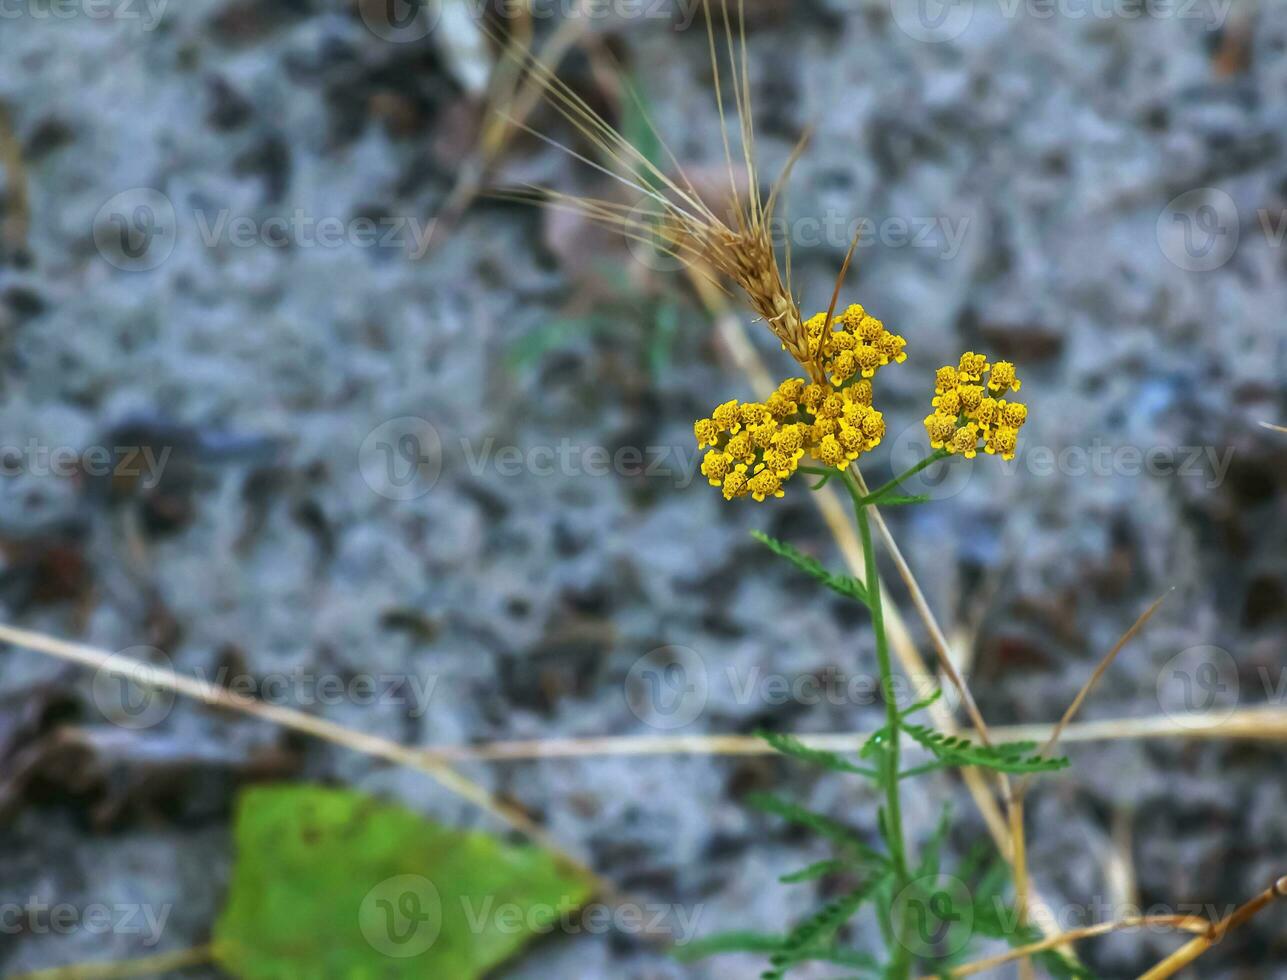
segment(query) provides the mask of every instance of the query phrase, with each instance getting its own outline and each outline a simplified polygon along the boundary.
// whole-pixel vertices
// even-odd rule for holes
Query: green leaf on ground
[[[460,831],[434,823],[409,810],[351,790],[297,785],[257,787],[241,793],[235,821],[236,857],[227,902],[213,932],[218,964],[234,976],[254,980],[293,976],[323,976],[362,980],[438,977],[473,980],[514,955],[537,934],[547,932],[589,900],[593,889],[583,876],[538,847],[507,844],[485,833]]]

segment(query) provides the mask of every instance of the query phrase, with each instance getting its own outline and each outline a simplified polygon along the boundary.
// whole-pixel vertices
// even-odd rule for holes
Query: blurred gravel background
[[[9,122],[0,288],[2,620],[115,650],[158,648],[182,672],[285,680],[281,701],[401,742],[427,745],[555,736],[870,730],[882,717],[879,702],[769,696],[760,681],[875,670],[864,618],[791,573],[748,538],[759,527],[838,563],[840,558],[802,488],[771,505],[728,506],[697,477],[690,423],[723,399],[749,395],[688,284],[575,220],[487,198],[418,253],[477,140],[487,56],[462,2],[427,33],[382,22],[383,5],[332,0],[211,0],[61,5],[25,0],[0,15],[0,94]],[[910,361],[879,378],[890,435],[865,470],[877,481],[915,450],[936,367],[970,347],[1017,361],[1032,416],[1016,463],[981,458],[933,489],[942,501],[891,515],[897,537],[958,644],[985,715],[997,724],[1055,720],[1099,658],[1153,597],[1176,591],[1085,708],[1085,718],[1147,716],[1180,709],[1284,702],[1287,436],[1258,424],[1285,421],[1287,4],[1137,4],[972,4],[935,4],[751,2],[749,40],[761,164],[773,174],[810,124],[815,135],[790,184],[788,235],[806,308],[825,308],[855,218],[869,228],[846,292],[909,338]],[[268,777],[342,781],[462,826],[481,818],[422,776],[183,702],[147,728],[111,724],[88,673],[13,649],[0,662],[0,907],[130,902],[173,907],[156,950],[206,942],[230,869],[229,811],[238,786]],[[865,787],[770,758],[667,757],[468,765],[470,778],[522,806],[611,880],[645,900],[695,910],[698,935],[733,927],[777,931],[817,900],[813,886],[778,886],[775,877],[823,855],[819,842],[747,811],[746,793],[774,786],[871,829],[876,804]],[[1073,926],[1124,906],[1240,903],[1287,869],[1287,795],[1281,746],[1171,740],[1075,746],[1071,771],[1039,783],[1030,807],[1036,884]],[[620,123],[613,59],[625,67],[684,163],[718,177],[721,157],[705,37],[689,8],[601,4],[560,73]],[[752,960],[681,968],[639,935],[580,936],[548,939],[500,973],[510,977],[753,977]],[[0,932],[3,974],[146,952],[144,936]],[[1276,909],[1228,940],[1194,976],[1287,978],[1287,913]],[[604,178],[526,137],[507,153],[496,179],[603,193]],[[651,650],[682,645],[706,692],[675,716],[639,709]],[[910,787],[909,822],[924,835],[955,795],[957,854],[984,833],[960,784],[943,777]],[[1087,960],[1108,977],[1135,976],[1176,942],[1132,933],[1086,945]],[[308,677],[367,675],[432,682],[428,698],[320,698]],[[117,446],[138,450],[139,479],[103,476]],[[763,353],[785,375],[783,356],[755,329]],[[547,110],[537,128],[576,140]]]

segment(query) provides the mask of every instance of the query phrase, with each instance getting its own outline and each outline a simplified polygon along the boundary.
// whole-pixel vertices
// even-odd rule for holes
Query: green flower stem
[[[888,492],[892,490],[905,480],[922,471],[937,461],[947,458],[948,452],[944,449],[939,449],[903,473],[897,476],[877,489],[869,492],[865,498],[860,498],[867,502],[871,502]]]
[[[886,827],[897,893],[911,882],[902,819],[900,792],[900,750],[902,720],[896,698],[891,658],[884,624],[882,599],[867,505],[850,471],[844,471],[843,478],[853,501],[864,553],[866,585],[874,632],[877,657],[885,703],[889,737],[882,751],[882,783],[886,796]],[[892,949],[892,976],[907,977],[909,965],[909,950],[897,940]],[[896,941],[904,932],[904,924],[895,924]]]

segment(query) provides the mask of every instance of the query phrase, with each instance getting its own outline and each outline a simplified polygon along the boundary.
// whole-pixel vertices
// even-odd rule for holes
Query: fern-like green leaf
[[[819,861],[797,872],[781,876],[778,881],[787,884],[792,884],[815,880],[829,874],[840,873],[849,870],[852,866],[847,862],[836,859]]]
[[[861,840],[851,828],[832,819],[769,794],[753,794],[747,799],[748,805],[763,812],[777,816],[807,828],[850,851],[865,863],[882,867],[888,866],[887,858]]]
[[[856,579],[849,576],[838,575],[829,571],[816,559],[803,553],[786,543],[758,531],[752,531],[752,536],[772,551],[821,583],[839,594],[856,600],[864,605],[869,605],[869,600],[865,587]]]
[[[984,746],[960,737],[946,735],[922,725],[906,725],[903,730],[937,758],[955,766],[974,766],[1012,774],[1051,772],[1065,768],[1070,764],[1067,758],[1045,758],[1032,754],[1036,746],[1031,742],[1018,742],[992,746]]]
[[[756,735],[765,741],[778,752],[817,766],[834,771],[859,775],[872,779],[878,779],[879,775],[875,769],[856,765],[847,761],[839,754],[828,751],[814,749],[805,745],[792,735],[760,731]]]
[[[952,810],[949,803],[944,808],[935,830],[923,848],[920,864],[916,872],[916,878],[931,877],[936,877],[940,874],[942,846],[950,830]]]
[[[886,877],[887,872],[872,878],[859,887],[825,906],[794,929],[786,939],[783,949],[769,958],[773,969],[761,975],[766,980],[780,980],[791,966],[802,962],[819,961],[876,968],[876,963],[864,954],[840,950],[831,943],[835,933],[869,900]],[[837,960],[836,956],[846,956],[845,960]]]
[[[675,947],[673,951],[674,957],[682,962],[692,962],[713,956],[737,953],[750,953],[770,955],[780,952],[785,948],[787,937],[776,935],[761,934],[748,931],[739,931],[718,934]]]
[[[912,495],[902,495],[887,494],[866,499],[866,503],[882,506],[894,506],[918,504],[929,502],[932,498],[930,494]]]
[[[899,715],[902,720],[914,714],[926,709],[938,701],[942,697],[943,693],[942,688],[936,688],[931,694],[913,704],[906,709],[900,710]]]

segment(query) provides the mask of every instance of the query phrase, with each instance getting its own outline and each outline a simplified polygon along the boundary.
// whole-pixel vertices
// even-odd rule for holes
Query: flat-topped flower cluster
[[[880,444],[887,430],[883,414],[873,406],[873,378],[882,367],[907,360],[905,338],[889,332],[881,321],[856,304],[829,320],[825,312],[804,321],[802,351],[787,346],[806,369],[810,378],[787,378],[764,402],[727,401],[693,426],[699,449],[708,449],[701,467],[702,474],[730,500],[748,496],[757,501],[784,496],[784,485],[808,460],[841,471]],[[991,395],[1019,390],[1020,382],[1010,361],[990,364],[984,355],[966,352],[956,367],[947,366],[937,371],[932,413],[924,422],[933,449],[973,459],[980,447],[1010,460],[1014,456],[1019,430],[1027,419],[1027,406]]]
[[[984,355],[967,351],[956,366],[944,366],[937,371],[933,412],[923,420],[932,448],[974,459],[980,446],[989,454],[998,454],[1008,461],[1015,455],[1019,431],[1027,420],[1027,405],[994,397],[990,393],[1005,393],[1019,390],[1021,385],[1012,363],[1003,360],[990,365]],[[990,375],[985,387],[982,381],[985,374]]]
[[[758,501],[784,495],[783,485],[795,474],[805,456],[843,471],[849,464],[880,444],[886,430],[882,413],[873,407],[872,379],[880,368],[906,359],[904,337],[889,333],[881,322],[856,304],[828,323],[824,312],[805,321],[810,373],[826,380],[810,382],[803,378],[787,378],[765,402],[727,401],[693,426],[699,449],[710,447],[700,469],[712,486],[721,487],[726,500],[749,496]]]

